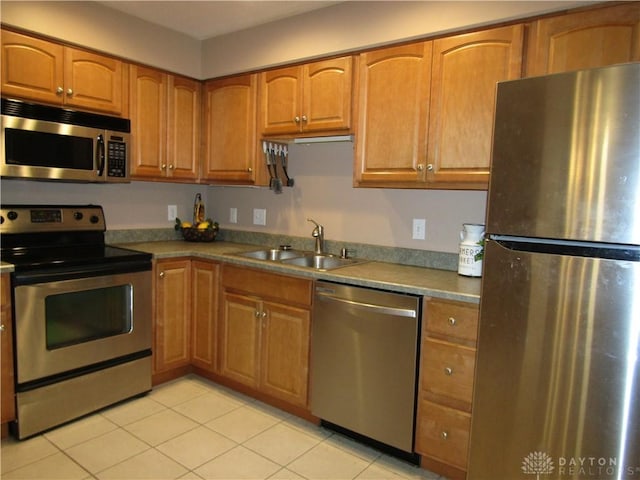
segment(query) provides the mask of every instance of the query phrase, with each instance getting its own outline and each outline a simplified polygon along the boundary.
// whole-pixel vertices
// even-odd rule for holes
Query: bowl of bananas
[[[176,217],[175,230],[180,230],[185,241],[196,242],[211,242],[215,240],[219,229],[218,223],[210,219],[195,224],[187,221],[182,221]]]

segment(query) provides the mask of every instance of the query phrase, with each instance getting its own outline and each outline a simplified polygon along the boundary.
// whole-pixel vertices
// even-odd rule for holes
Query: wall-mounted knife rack
[[[294,179],[289,176],[288,169],[288,144],[265,140],[263,140],[262,143],[265,160],[270,179],[269,188],[276,193],[282,193],[284,186],[290,187],[294,187]]]

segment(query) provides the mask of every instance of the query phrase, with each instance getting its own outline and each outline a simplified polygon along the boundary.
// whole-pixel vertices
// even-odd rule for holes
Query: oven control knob
[[[17,219],[18,217],[18,213],[15,211],[9,211],[7,214],[7,218],[12,221]]]
[[[98,216],[96,215],[92,215],[90,218],[90,223],[95,224],[99,223],[100,220]]]
[[[83,213],[78,211],[75,211],[73,215],[74,219],[79,221],[83,219]]]

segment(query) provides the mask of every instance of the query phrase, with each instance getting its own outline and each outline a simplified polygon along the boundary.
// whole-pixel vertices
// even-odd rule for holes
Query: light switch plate
[[[177,206],[175,205],[168,205],[168,221],[175,221],[177,217]]]
[[[266,209],[253,209],[253,224],[256,225],[266,225]]]
[[[413,219],[412,238],[416,240],[426,240],[426,219]]]
[[[238,222],[237,215],[237,208],[233,207],[231,207],[229,213],[229,222],[234,224]]]

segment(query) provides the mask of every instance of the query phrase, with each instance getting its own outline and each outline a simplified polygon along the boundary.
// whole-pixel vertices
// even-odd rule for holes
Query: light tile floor
[[[138,479],[162,480],[167,479],[278,479],[439,479],[437,475],[381,453],[369,447],[210,382],[198,376],[188,376],[155,388],[150,394],[118,405],[24,441],[8,438],[1,441],[1,478],[6,479],[60,480],[111,479],[131,480]]]

